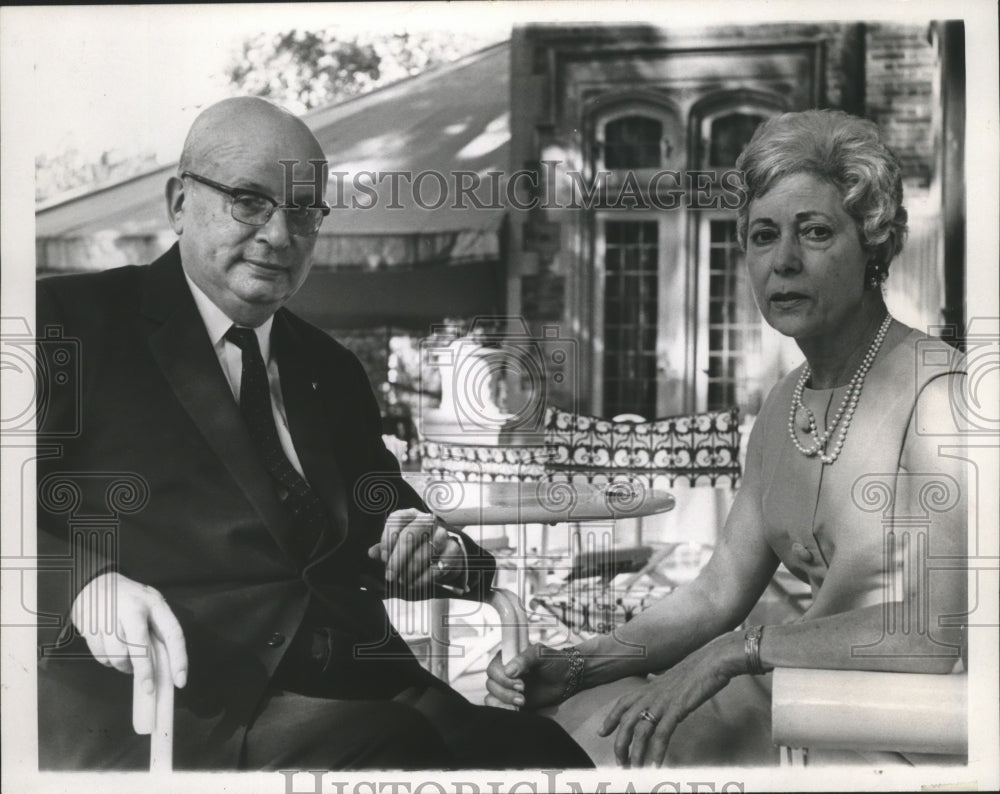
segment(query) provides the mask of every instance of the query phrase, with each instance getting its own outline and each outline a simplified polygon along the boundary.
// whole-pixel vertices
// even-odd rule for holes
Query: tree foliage
[[[340,101],[450,61],[491,43],[491,37],[482,34],[441,31],[427,32],[373,32],[348,36],[335,29],[308,31],[294,29],[276,34],[259,34],[246,40],[225,73],[231,85],[242,93],[265,97],[299,113],[315,107]]]
[[[54,156],[42,154],[35,158],[35,201],[39,202],[56,195],[85,186],[95,187],[124,179],[154,169],[158,164],[156,154],[149,152],[128,155],[118,150],[105,150],[95,161],[87,159],[75,148],[70,148]]]

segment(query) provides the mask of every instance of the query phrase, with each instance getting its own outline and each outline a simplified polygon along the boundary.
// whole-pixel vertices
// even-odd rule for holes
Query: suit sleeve
[[[54,289],[43,280],[36,284],[36,362],[37,532],[38,558],[43,561],[38,578],[38,605],[41,616],[64,618],[81,589],[96,576],[116,569],[116,562],[98,538],[74,531],[73,514],[89,512],[85,506],[94,498],[91,470],[84,460],[86,419],[82,402],[87,376],[84,342],[67,319]]]

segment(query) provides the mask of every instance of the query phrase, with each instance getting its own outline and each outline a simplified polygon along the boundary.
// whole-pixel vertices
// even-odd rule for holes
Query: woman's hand
[[[536,643],[503,665],[499,651],[488,666],[486,687],[489,693],[483,702],[490,706],[535,709],[560,702],[565,689],[570,666],[565,654],[558,650]]]
[[[671,736],[679,723],[694,710],[726,686],[731,678],[746,670],[741,636],[734,633],[719,637],[688,656],[665,673],[657,677],[645,686],[618,699],[607,716],[599,733],[605,737],[618,728],[615,744],[615,755],[619,764],[625,767],[662,766]],[[654,722],[641,716],[645,711],[652,715]]]

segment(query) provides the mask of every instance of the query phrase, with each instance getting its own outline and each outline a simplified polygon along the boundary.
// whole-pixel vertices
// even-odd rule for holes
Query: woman
[[[739,237],[757,304],[767,323],[795,340],[807,360],[772,390],[750,434],[744,479],[709,563],[691,584],[681,587],[617,631],[559,651],[536,644],[504,666],[497,657],[489,667],[487,704],[538,708],[562,702],[559,719],[565,725],[599,708],[603,685],[616,680],[614,705],[600,710],[598,733],[612,741],[619,764],[767,764],[778,760],[770,738],[770,671],[776,666],[944,673],[953,670],[961,642],[960,629],[939,626],[939,617],[965,612],[964,571],[918,571],[907,580],[921,586],[898,587],[907,552],[890,538],[891,517],[930,514],[929,545],[932,555],[965,555],[966,506],[961,462],[937,453],[944,434],[957,433],[949,396],[964,383],[953,349],[891,319],[883,300],[882,284],[907,232],[900,169],[872,123],[835,111],[807,111],[773,117],[758,129],[736,165],[744,173],[747,198],[737,217]],[[767,587],[780,561],[812,588],[812,607],[795,623],[737,630]],[[928,509],[926,486],[937,481],[941,500]],[[667,670],[655,678],[622,679]]]

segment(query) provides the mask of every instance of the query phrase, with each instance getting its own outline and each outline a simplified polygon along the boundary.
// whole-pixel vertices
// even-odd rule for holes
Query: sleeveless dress
[[[959,352],[944,343],[894,322],[867,377],[840,456],[833,465],[824,465],[818,457],[806,458],[792,445],[787,428],[792,395],[802,367],[789,374],[772,390],[759,417],[761,439],[762,507],[767,541],[784,565],[812,589],[812,605],[802,619],[816,618],[883,602],[889,572],[903,572],[907,564],[907,545],[917,539],[888,531],[904,522],[895,522],[895,505],[907,503],[895,496],[929,484],[911,479],[901,468],[901,459],[918,395],[934,379],[963,371]],[[802,402],[813,411],[820,426],[832,420],[847,390],[846,386],[835,389],[804,390]],[[800,433],[800,443],[808,440]]]
[[[760,458],[746,462],[761,469],[761,509],[767,542],[787,569],[811,586],[812,602],[802,621],[884,602],[888,574],[905,575],[916,537],[905,542],[891,534],[897,490],[912,487],[899,466],[918,395],[933,379],[963,372],[960,353],[946,344],[894,321],[866,378],[840,457],[831,465],[824,465],[818,457],[807,458],[792,445],[787,428],[793,392],[804,364],[783,378],[770,393],[753,429],[760,440]],[[680,723],[668,747],[666,766],[759,766],[779,763],[778,749],[771,743],[770,676],[739,676]],[[804,389],[803,403],[812,410],[821,428],[832,420],[846,392],[847,386],[834,389]],[[613,752],[592,742],[584,748],[602,754],[602,761],[614,764]],[[599,707],[601,720],[608,709]],[[625,691],[619,684],[615,696]],[[809,439],[800,433],[800,444]]]

